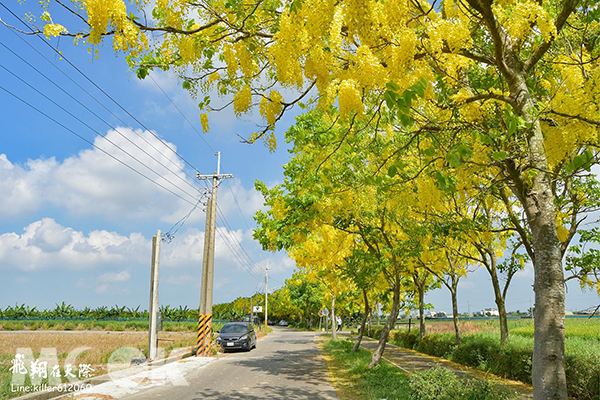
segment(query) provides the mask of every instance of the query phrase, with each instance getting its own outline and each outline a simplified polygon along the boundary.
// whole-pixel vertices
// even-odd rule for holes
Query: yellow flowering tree
[[[302,101],[324,110],[336,103],[342,118],[379,127],[381,119],[391,114],[399,121],[394,129],[416,140],[423,132],[434,132],[441,138],[457,136],[470,137],[470,144],[447,150],[446,162],[456,165],[468,151],[480,159],[482,167],[494,166],[524,211],[531,240],[535,273],[536,323],[532,378],[535,399],[567,398],[564,364],[564,275],[561,250],[565,233],[559,222],[565,218],[556,207],[557,194],[582,170],[595,161],[598,146],[599,44],[599,12],[595,2],[583,0],[443,0],[440,4],[419,0],[405,1],[261,0],[254,2],[231,0],[188,2],[180,0],[160,0],[155,3],[150,20],[141,18],[146,2],[130,4],[131,15],[123,0],[76,0],[72,12],[88,22],[83,32],[70,32],[68,26],[48,22],[47,35],[77,35],[94,44],[111,34],[115,50],[128,53],[141,78],[153,67],[177,71],[193,94],[214,91],[231,101],[237,114],[243,114],[256,105],[266,120],[263,128],[248,138],[250,142],[262,137],[271,149],[276,145],[272,128],[286,110]],[[419,152],[423,163],[437,163],[437,142],[419,142]],[[412,96],[423,77],[431,82],[422,101]],[[436,177],[440,186],[451,185],[452,176],[439,172]],[[289,100],[271,92],[282,88],[295,92]],[[210,112],[211,98],[205,96],[199,105]],[[151,40],[147,39],[151,33],[161,33]]]

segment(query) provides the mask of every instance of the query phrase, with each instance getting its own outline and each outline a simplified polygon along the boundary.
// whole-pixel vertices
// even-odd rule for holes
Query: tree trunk
[[[393,292],[393,298],[392,307],[389,318],[386,323],[383,327],[379,340],[378,345],[374,353],[373,352],[372,360],[369,366],[370,369],[376,367],[379,363],[383,355],[387,341],[389,336],[389,332],[393,329],[396,320],[398,316],[400,305],[400,284],[396,283],[392,288]]]
[[[516,101],[516,111],[525,119],[525,123],[532,128],[526,130],[528,151],[528,172],[536,172],[528,175],[529,183],[525,180],[524,173],[513,164],[506,163],[513,184],[511,188],[523,205],[531,232],[535,259],[534,263],[535,319],[534,347],[532,371],[532,380],[535,400],[559,399],[567,400],[567,391],[564,358],[565,327],[564,322],[565,306],[564,274],[562,265],[561,246],[556,230],[556,212],[545,148],[543,133],[537,115],[534,102],[530,96],[524,76],[515,74],[508,80],[511,94]],[[516,65],[521,61],[509,60]]]
[[[507,321],[506,308],[504,298],[500,301],[496,301],[497,307],[498,305],[499,318],[501,338],[501,343],[504,344],[508,343],[509,339],[509,334]]]
[[[336,297],[334,294],[332,297],[332,310],[331,315],[332,325],[331,323],[332,329],[332,334],[333,340],[337,340],[337,336],[336,332],[337,324],[335,310],[335,303]]]
[[[363,295],[365,306],[364,315],[361,322],[361,325],[358,332],[358,336],[355,343],[352,351],[357,352],[360,346],[365,330],[367,321],[369,316],[370,310],[368,299],[367,291],[363,288]]]
[[[488,254],[490,258],[490,264],[486,266],[490,275],[493,287],[495,298],[495,302],[498,308],[500,328],[501,338],[501,343],[506,344],[509,339],[509,333],[508,329],[505,303],[497,273],[497,264],[495,256],[492,249]]]
[[[456,340],[456,344],[459,345],[462,343],[462,336],[460,328],[459,318],[458,315],[457,292],[456,288],[453,281],[453,290],[451,290],[452,305],[453,311],[453,318]],[[457,287],[458,280],[456,280],[456,285]]]
[[[529,197],[528,206],[526,211],[528,215],[532,214],[531,226],[533,235],[533,244],[535,255],[535,279],[534,283],[535,299],[535,324],[532,378],[535,400],[548,399],[567,399],[567,393],[564,363],[564,351],[565,329],[564,320],[565,308],[564,276],[561,259],[560,244],[556,234],[554,205],[549,186],[546,191]]]
[[[425,320],[424,311],[424,288],[420,281],[417,285],[418,286],[419,308],[419,315],[420,335],[420,339],[422,339],[426,334]]]

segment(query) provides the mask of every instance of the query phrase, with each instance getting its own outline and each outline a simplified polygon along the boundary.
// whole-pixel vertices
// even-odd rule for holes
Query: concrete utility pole
[[[268,262],[267,265],[265,273],[265,321],[265,332],[267,332],[268,322]]]
[[[158,342],[157,333],[157,316],[159,308],[158,305],[158,284],[159,266],[160,254],[161,232],[159,229],[157,235],[153,237],[152,244],[151,279],[149,312],[149,343],[148,360],[154,360],[157,356],[157,346]]]
[[[209,356],[210,350],[212,331],[212,310],[213,288],[214,254],[217,201],[217,188],[221,179],[234,178],[233,174],[220,174],[220,152],[217,152],[217,171],[211,175],[196,174],[199,180],[207,180],[212,179],[212,187],[211,196],[208,201],[207,209],[203,262],[199,317],[198,334],[196,350],[196,356]]]

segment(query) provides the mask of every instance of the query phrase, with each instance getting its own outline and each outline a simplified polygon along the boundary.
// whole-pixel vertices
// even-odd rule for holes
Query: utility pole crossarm
[[[206,175],[200,174],[198,171],[197,176],[197,178],[200,180],[219,179],[234,178],[234,175],[232,174],[220,174]]]

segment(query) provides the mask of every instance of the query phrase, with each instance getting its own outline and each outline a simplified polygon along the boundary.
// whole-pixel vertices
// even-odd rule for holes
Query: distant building
[[[495,308],[485,308],[484,310],[477,312],[473,315],[489,316],[491,317],[498,316],[499,316],[499,313],[497,309]]]
[[[444,318],[448,318],[448,316],[446,312],[442,311],[429,311],[425,314],[425,318],[428,319]]]

